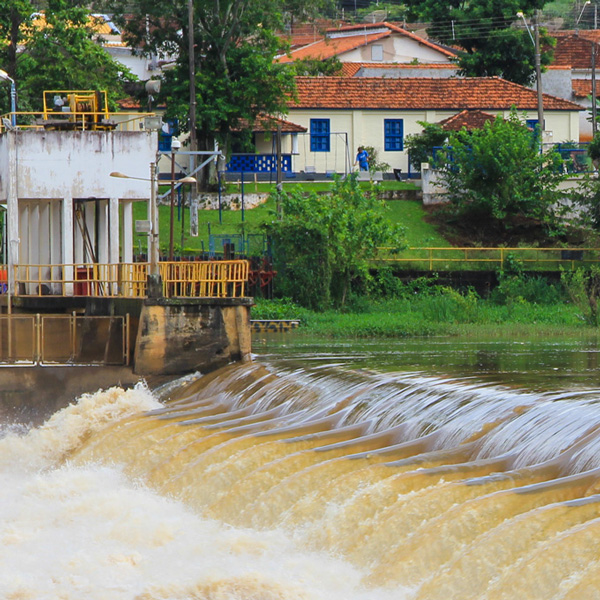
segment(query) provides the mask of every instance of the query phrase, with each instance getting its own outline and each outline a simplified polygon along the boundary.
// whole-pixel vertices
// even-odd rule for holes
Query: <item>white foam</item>
[[[293,599],[298,600],[401,599],[397,593],[360,589],[360,572],[340,560],[300,550],[281,532],[258,532],[228,528],[217,522],[201,518],[179,503],[162,497],[129,481],[114,468],[87,466],[79,469],[67,465],[51,471],[18,475],[14,470],[0,475],[0,598],[82,600],[134,600],[167,599],[258,600]]]
[[[90,435],[101,430],[111,423],[117,422],[125,417],[162,406],[152,395],[144,384],[140,384],[128,390],[116,387],[81,396],[77,401],[56,413],[41,426],[30,431],[25,435],[21,435],[17,432],[8,432],[0,441],[0,468],[22,468],[41,469],[57,465],[75,449]]]

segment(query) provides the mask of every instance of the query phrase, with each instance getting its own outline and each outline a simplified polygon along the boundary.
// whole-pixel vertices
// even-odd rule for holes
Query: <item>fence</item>
[[[130,353],[129,338],[129,316],[100,316],[96,317],[76,315],[37,315],[0,315],[0,363],[31,365],[54,364],[128,365]]]
[[[558,271],[565,268],[574,269],[578,266],[596,264],[600,263],[600,248],[473,248],[441,247],[396,249],[387,247],[379,249],[379,255],[375,262],[392,263],[406,269],[428,271],[479,270],[504,269],[521,263],[525,270],[538,271]]]
[[[547,144],[543,144],[543,151],[554,150],[561,158],[560,168],[564,173],[571,174],[579,174],[593,172],[594,166],[591,159],[588,154],[588,149],[589,143],[565,142],[566,143]],[[433,168],[441,167],[442,161],[446,163],[451,170],[454,162],[454,156],[451,147],[440,147],[433,147],[433,159],[431,163]]]
[[[64,296],[121,297],[143,297],[147,294],[146,287],[149,263],[128,263],[114,264],[82,263],[73,265],[22,265],[14,267],[14,276],[15,286],[12,294],[20,296],[44,296],[49,295]],[[163,293],[165,297],[243,297],[246,292],[249,269],[249,262],[245,260],[220,260],[216,261],[187,261],[159,262],[159,270],[163,285]]]

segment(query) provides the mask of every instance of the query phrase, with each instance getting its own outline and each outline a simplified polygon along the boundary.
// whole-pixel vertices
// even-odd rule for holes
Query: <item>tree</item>
[[[133,78],[128,69],[115,61],[98,43],[93,21],[83,3],[66,0],[46,0],[36,8],[43,8],[43,19],[35,14],[36,4],[19,0],[0,0],[0,39],[5,41],[0,46],[0,60],[11,77],[17,82],[19,99],[18,110],[41,110],[44,89],[82,89],[107,90],[112,101],[123,96],[123,85]],[[2,102],[2,107],[8,109],[7,99]]]
[[[227,154],[231,132],[242,123],[251,125],[259,114],[285,114],[288,99],[294,90],[293,68],[272,61],[276,55],[286,51],[287,46],[274,32],[283,29],[287,17],[285,0],[193,0],[193,32],[196,113],[196,134],[199,150],[213,150],[215,139]],[[178,118],[184,130],[189,130],[190,87],[188,7],[188,0],[177,0],[161,3],[154,0],[134,0],[126,4],[119,0],[103,0],[101,6],[115,13],[115,18],[125,29],[128,41],[142,52],[173,58],[173,68],[165,72],[159,99],[167,103],[167,116]],[[295,2],[299,10],[306,11],[313,2]]]
[[[293,65],[294,71],[297,76],[334,76],[341,75],[342,69],[342,64],[336,56],[323,60],[315,59],[305,59],[294,61]]]
[[[309,308],[320,310],[327,308],[331,305],[343,306],[349,294],[361,280],[368,278],[369,260],[377,255],[378,247],[389,245],[400,247],[404,244],[403,231],[389,222],[384,215],[385,204],[377,198],[376,189],[371,189],[365,193],[360,187],[355,173],[344,180],[336,178],[330,194],[320,195],[314,192],[306,195],[300,190],[281,194],[280,200],[283,216],[266,227],[274,246],[278,274],[276,285],[280,294],[291,298]]]
[[[433,160],[433,149],[444,145],[448,137],[448,132],[443,129],[439,124],[420,121],[417,123],[423,127],[423,131],[419,134],[407,135],[405,142],[405,147],[409,154],[411,165],[418,171],[420,171],[422,163],[431,163]]]
[[[468,2],[461,0],[409,0],[405,3],[410,7],[411,17],[432,23],[428,28],[428,34],[431,38],[453,46],[458,46],[464,50],[459,56],[458,61],[462,74],[468,76],[498,76],[522,85],[529,85],[535,80],[535,50],[528,33],[523,26],[513,27],[519,19],[516,14],[521,11],[526,15],[532,14],[534,10],[544,7],[545,0],[506,0],[502,2],[495,0],[475,0]],[[555,41],[542,30],[540,38],[543,49],[540,61],[542,66],[550,64],[552,57],[551,48]]]
[[[480,129],[469,132],[465,129],[452,135],[445,149],[448,159],[440,172],[448,191],[448,197],[455,212],[470,223],[472,227],[498,231],[508,231],[521,219],[532,219],[551,228],[556,224],[555,218],[559,199],[558,185],[567,175],[563,173],[560,155],[553,151],[540,153],[538,138],[513,111],[508,119],[497,118]]]

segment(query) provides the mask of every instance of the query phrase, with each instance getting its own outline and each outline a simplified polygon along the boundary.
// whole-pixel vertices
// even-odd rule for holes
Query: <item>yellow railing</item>
[[[578,266],[600,263],[600,248],[517,248],[445,247],[413,247],[400,250],[387,247],[379,249],[379,255],[374,261],[379,262],[399,264],[404,268],[433,271],[438,270],[481,269],[501,269],[519,262],[527,270],[549,271],[567,267],[572,269]]]
[[[102,264],[90,263],[69,265],[20,265],[14,267],[14,288],[10,294],[18,296],[46,296],[141,297],[146,296],[146,287],[149,263]],[[176,261],[159,263],[159,270],[162,280],[164,297],[202,297],[217,298],[245,296],[249,272],[249,262],[245,260],[217,261]],[[6,270],[0,267],[0,287],[7,292]]]
[[[11,121],[11,117],[14,113],[18,129],[37,130],[53,129],[92,130],[139,131],[144,128],[144,122],[147,117],[154,117],[156,113],[136,112],[122,112],[106,113],[102,111],[81,111],[54,113],[21,111],[13,113],[7,113],[0,115],[0,133],[4,132]]]
[[[100,316],[78,315],[74,313],[70,315],[48,314],[24,315],[18,314],[0,315],[0,363],[46,364],[82,364],[125,365],[129,364],[131,349],[129,344],[130,336],[130,323],[129,316]]]

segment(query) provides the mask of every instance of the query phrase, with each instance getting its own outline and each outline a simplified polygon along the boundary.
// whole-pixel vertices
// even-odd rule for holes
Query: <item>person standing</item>
[[[358,164],[360,171],[368,171],[369,168],[368,163],[369,156],[367,152],[364,147],[360,146],[357,153],[355,162],[355,166]]]

